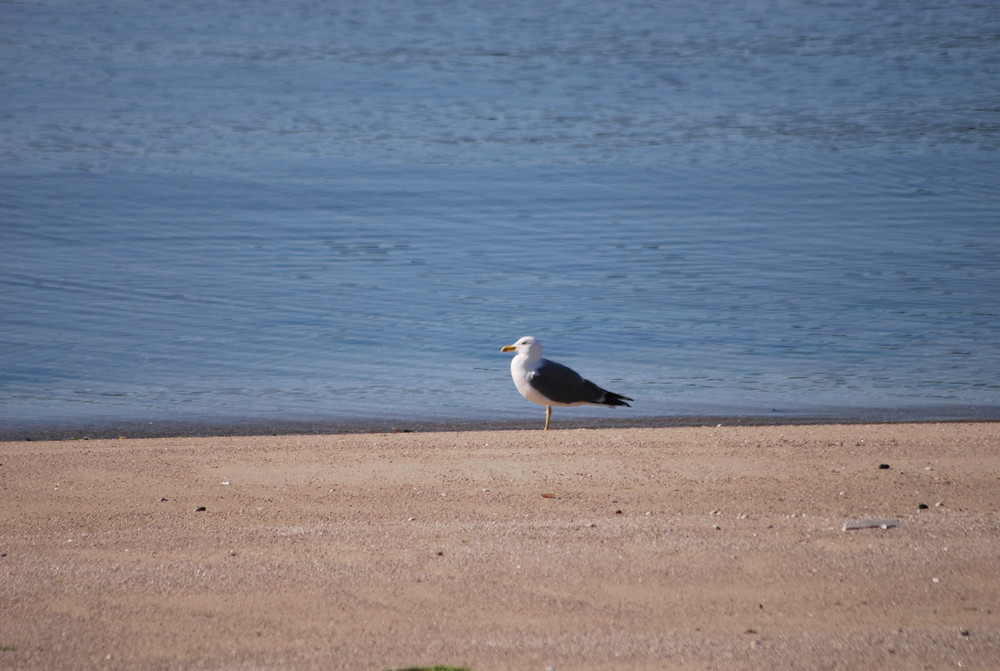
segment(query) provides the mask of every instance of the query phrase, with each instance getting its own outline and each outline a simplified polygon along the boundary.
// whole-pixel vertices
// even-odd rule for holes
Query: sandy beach
[[[0,667],[12,669],[338,669],[362,671],[445,665],[479,671],[653,669],[1000,669],[1000,423],[916,424],[465,432],[0,442]]]

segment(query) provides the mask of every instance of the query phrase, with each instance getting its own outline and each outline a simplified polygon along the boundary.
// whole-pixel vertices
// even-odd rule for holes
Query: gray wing
[[[555,403],[569,404],[576,403],[588,403],[612,405],[629,405],[622,400],[632,400],[625,397],[607,391],[587,380],[571,369],[559,363],[543,359],[541,365],[529,379],[529,383],[546,397]]]

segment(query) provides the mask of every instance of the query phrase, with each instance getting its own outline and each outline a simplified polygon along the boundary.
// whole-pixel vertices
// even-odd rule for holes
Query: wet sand
[[[996,423],[908,424],[463,432],[0,442],[0,669],[319,669],[374,670],[441,665],[487,670],[728,669],[1000,669],[1000,424]],[[897,525],[844,531],[844,524],[868,520],[890,521]]]

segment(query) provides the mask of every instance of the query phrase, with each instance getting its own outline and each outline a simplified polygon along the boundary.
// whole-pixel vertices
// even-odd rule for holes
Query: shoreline
[[[58,668],[373,670],[449,665],[473,671],[738,668],[828,669],[837,668],[993,669],[1000,656],[1000,581],[995,562],[1000,548],[1000,424],[979,422],[481,431],[163,438],[1,443],[0,451],[0,665],[27,670]],[[847,528],[868,520],[892,521],[884,527]]]
[[[8,421],[0,423],[0,442],[134,438],[255,436],[299,435],[536,430],[542,427],[543,421],[539,419],[370,419],[345,420],[312,418],[286,419],[234,417],[228,418],[163,419],[150,420],[128,419],[28,421]],[[593,416],[559,417],[553,420],[552,430],[587,429],[674,428],[708,426],[772,426],[929,423],[941,422],[956,423],[1000,422],[1000,408],[989,406],[948,406],[928,408],[885,409],[843,409],[831,412],[716,414],[694,414],[624,418]]]

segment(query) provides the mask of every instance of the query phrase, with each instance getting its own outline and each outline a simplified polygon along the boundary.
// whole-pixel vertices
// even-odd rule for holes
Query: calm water
[[[636,400],[633,409],[557,409],[557,421],[723,415],[1000,418],[1000,4],[972,2],[758,2],[542,3],[221,0],[200,3],[42,2],[0,4],[0,433],[24,428],[180,421],[202,426],[262,422],[462,422],[540,420],[544,412],[516,395],[500,347],[526,334],[540,337],[549,356]]]

